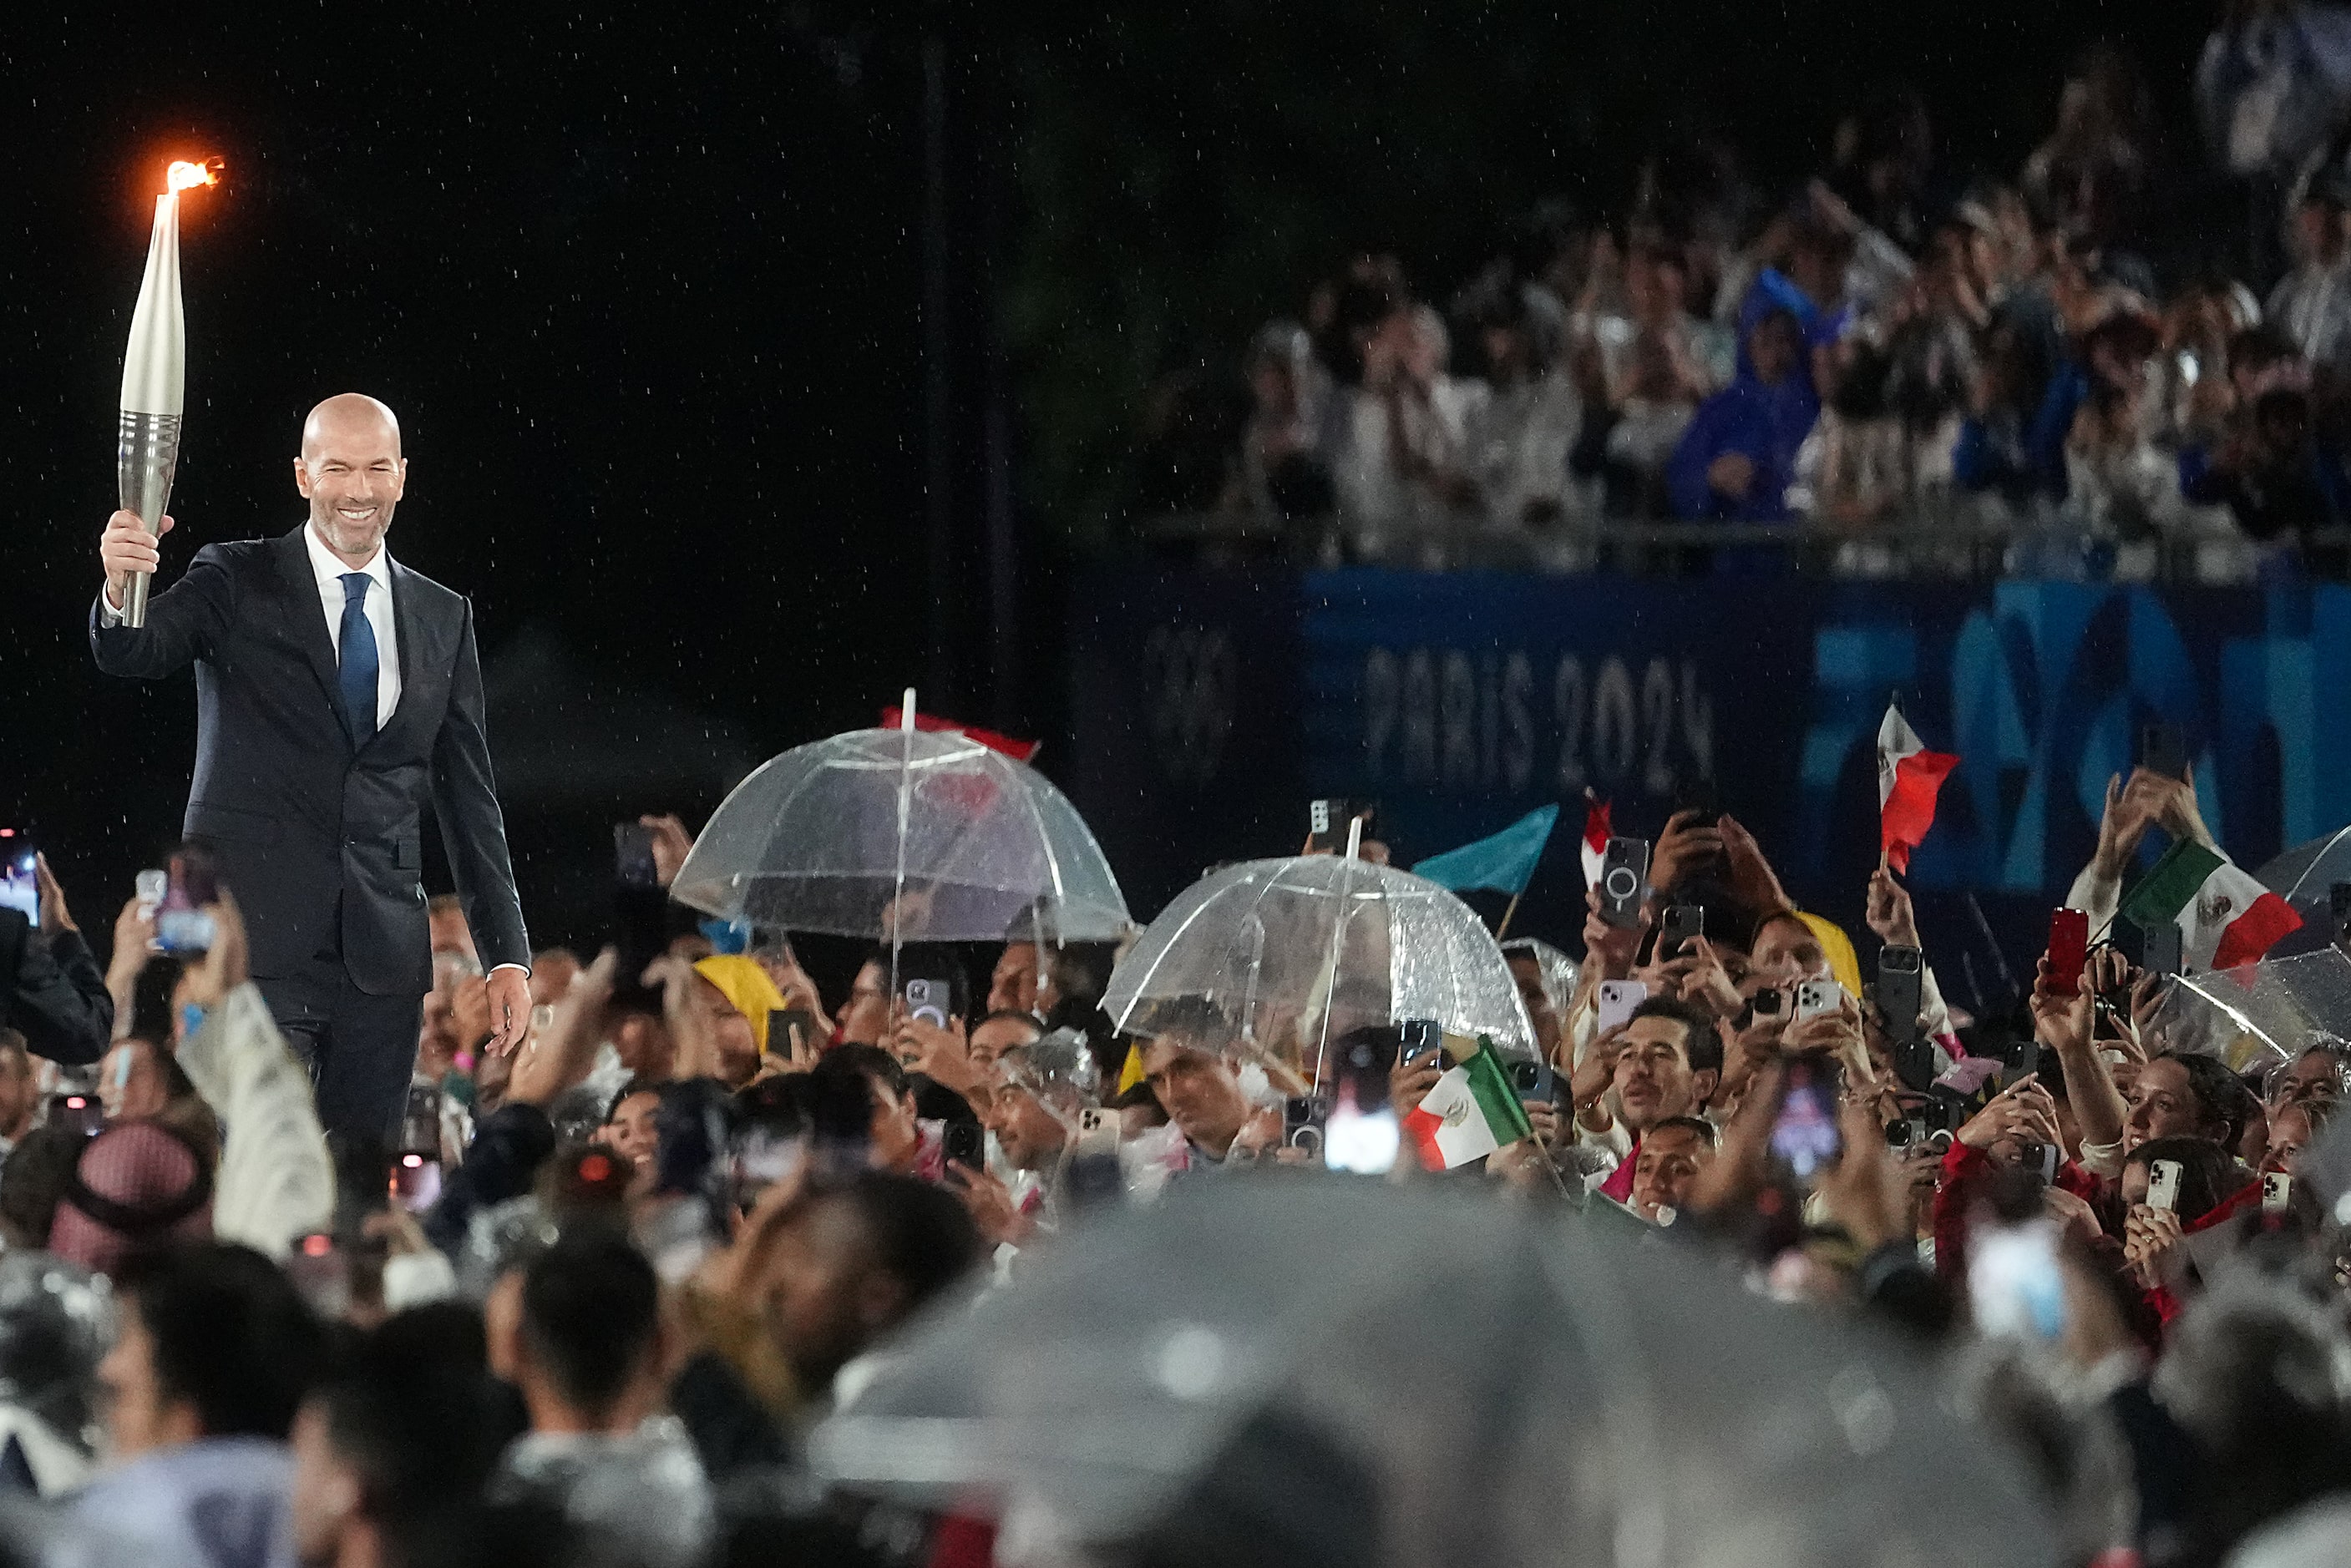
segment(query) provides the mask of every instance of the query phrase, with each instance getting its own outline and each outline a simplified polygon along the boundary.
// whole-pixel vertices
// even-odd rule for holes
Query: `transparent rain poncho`
[[[1219,870],[1182,892],[1145,930],[1113,973],[1103,1007],[1116,1027],[1148,1034],[1157,1008],[1186,998],[1205,999],[1234,1023],[1243,1043],[1280,1062],[1311,1066],[1324,1040],[1336,1041],[1353,1028],[1427,1018],[1461,1035],[1486,1034],[1504,1055],[1533,1055],[1532,1031],[1502,952],[1479,917],[1453,893],[1407,872],[1348,857],[1327,855],[1248,862]]]
[[[956,733],[879,729],[851,732],[785,752],[752,773],[729,794],[704,827],[671,890],[677,900],[713,915],[768,928],[902,940],[997,940],[1032,929],[1049,941],[1116,940],[1132,929],[1123,895],[1092,831],[1060,790],[1029,767]]]

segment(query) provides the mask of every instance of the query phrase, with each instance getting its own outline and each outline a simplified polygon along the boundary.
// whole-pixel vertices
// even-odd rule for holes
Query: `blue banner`
[[[2093,847],[2107,777],[2130,766],[2143,724],[2165,720],[2186,734],[2207,822],[2246,867],[2351,820],[2351,590],[2335,585],[2243,590],[2044,582],[1878,584],[1771,576],[1677,580],[1388,573],[1126,576],[1095,571],[1079,628],[1078,798],[1145,913],[1210,860],[1295,852],[1311,795],[1370,797],[1403,864],[1496,831],[1544,802],[1577,803],[1587,785],[1614,801],[1618,832],[1653,836],[1681,792],[1703,786],[1760,836],[1795,896],[1859,930],[1860,888],[1876,857],[1874,732],[1893,693],[1928,746],[1961,754],[1911,877],[1923,910],[1956,921],[1967,895],[2013,928],[2060,898]],[[1557,836],[1527,896],[1528,928],[1572,938],[1583,917],[1574,834]],[[1148,747],[1118,741],[1147,714]]]

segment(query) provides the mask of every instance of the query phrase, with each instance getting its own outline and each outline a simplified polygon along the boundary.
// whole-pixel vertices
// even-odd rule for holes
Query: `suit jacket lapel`
[[[387,558],[394,618],[394,639],[401,676],[401,690],[392,716],[381,729],[389,729],[409,704],[417,681],[420,655],[420,642],[423,633],[417,612],[416,597],[408,571],[396,561]]]
[[[313,669],[340,732],[346,731],[341,719],[338,667],[332,641],[328,631],[323,606],[302,534],[307,523],[277,541],[274,547],[277,566],[287,598],[285,607],[288,628]]]

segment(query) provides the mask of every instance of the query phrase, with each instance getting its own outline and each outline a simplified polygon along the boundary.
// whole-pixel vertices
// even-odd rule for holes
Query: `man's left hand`
[[[498,1055],[512,1054],[528,1032],[532,1006],[527,972],[519,968],[503,967],[489,972],[484,982],[488,1003],[491,1033],[486,1049]]]

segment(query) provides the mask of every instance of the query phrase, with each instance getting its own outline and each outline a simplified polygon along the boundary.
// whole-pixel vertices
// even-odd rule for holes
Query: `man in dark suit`
[[[394,415],[375,399],[347,393],[323,401],[306,421],[294,476],[310,513],[301,528],[275,539],[207,545],[181,579],[151,600],[145,628],[131,628],[119,617],[130,573],[156,570],[157,545],[131,512],[115,512],[100,541],[107,584],[90,616],[93,655],[107,674],[154,680],[193,661],[199,701],[199,742],[183,830],[213,852],[245,915],[253,977],[314,1082],[322,1123],[329,1132],[385,1137],[397,1127],[413,1070],[423,999],[433,980],[422,872],[421,810],[430,799],[487,978],[494,1051],[511,1051],[528,1026],[529,951],[491,774],[483,690],[468,600],[391,560],[383,542],[406,476]]]

